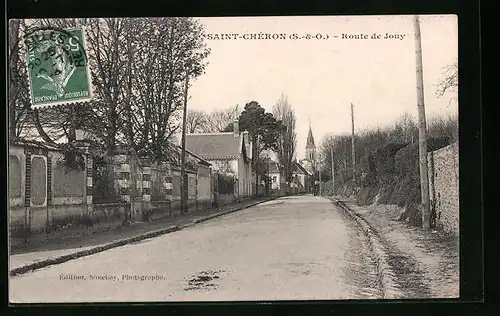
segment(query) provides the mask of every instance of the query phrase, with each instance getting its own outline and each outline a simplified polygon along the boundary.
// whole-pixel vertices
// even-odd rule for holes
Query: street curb
[[[52,265],[63,263],[67,261],[90,255],[108,250],[114,248],[146,239],[156,237],[160,235],[166,234],[177,231],[181,229],[179,226],[171,226],[171,227],[128,238],[118,240],[113,242],[98,246],[85,250],[53,258],[51,258],[16,268],[10,271],[10,277],[15,276]]]
[[[266,202],[279,198],[278,196],[241,207],[233,210],[211,215],[194,220],[190,223],[184,225],[178,226],[177,225],[166,228],[127,238],[122,239],[88,249],[65,255],[53,258],[50,258],[12,269],[9,273],[11,277],[27,273],[39,269],[52,265],[63,263],[71,260],[105,251],[114,248],[137,242],[143,240],[178,231],[195,225],[196,224],[207,221],[214,218],[222,216]]]
[[[366,220],[357,214],[341,201],[335,198],[329,198],[333,203],[338,206],[351,218],[356,221],[356,222],[363,232],[368,238],[368,242],[371,249],[374,254],[377,265],[377,271],[380,283],[382,287],[383,295],[383,299],[392,299],[399,298],[401,295],[396,284],[394,273],[388,262],[387,250],[373,229]]]
[[[269,199],[262,201],[250,204],[246,206],[232,210],[211,215],[208,216],[203,218],[197,219],[193,221],[193,224],[196,224],[204,222],[212,219],[226,215],[245,209],[255,206],[262,203],[274,200],[280,197],[280,196],[276,197],[273,197]]]

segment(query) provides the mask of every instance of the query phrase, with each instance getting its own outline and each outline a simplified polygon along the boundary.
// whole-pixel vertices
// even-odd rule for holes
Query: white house
[[[253,195],[255,190],[255,179],[252,167],[252,147],[247,131],[239,132],[239,125],[236,120],[233,124],[234,128],[233,132],[207,133],[200,133],[186,134],[186,149],[204,159],[212,164],[214,170],[224,174],[233,175],[237,180],[237,185],[235,188],[235,194],[241,197],[247,197]]]
[[[312,175],[303,167],[298,163],[294,161],[293,177],[289,187],[293,188],[297,188],[297,190],[301,191],[305,190],[307,186],[306,179]],[[271,183],[271,190],[277,190],[282,189],[286,184],[285,180],[280,172],[279,163],[272,160],[268,160],[269,175]]]
[[[281,185],[281,181],[282,181],[278,163],[274,161],[269,159],[268,162],[268,168],[269,176],[271,184],[271,190],[276,190],[280,189]]]

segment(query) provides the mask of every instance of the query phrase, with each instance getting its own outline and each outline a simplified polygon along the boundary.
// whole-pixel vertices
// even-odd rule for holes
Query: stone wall
[[[460,234],[459,233],[459,149],[458,142],[441,149],[428,153],[429,187],[431,205],[435,210],[437,218],[437,225],[446,231],[456,235]]]
[[[9,149],[8,183],[9,187],[9,229],[11,245],[15,246],[41,239],[48,239],[58,236],[108,229],[125,224],[130,221],[148,221],[173,216],[180,215],[180,170],[174,169],[167,163],[152,163],[145,159],[141,159],[124,151],[118,153],[108,162],[93,165],[94,158],[88,151],[88,146],[83,146],[85,168],[76,170],[67,168],[60,164],[64,155],[59,149],[38,145],[10,144]],[[198,171],[186,170],[188,195],[188,212],[210,208],[212,204],[211,170],[209,166],[198,165]],[[110,191],[116,192],[118,199],[107,203],[100,200],[96,204],[93,193],[101,193],[103,187],[96,186],[93,175],[98,174],[97,167],[110,169],[111,176]]]
[[[217,197],[218,204],[221,206],[227,204],[233,203],[233,202],[237,201],[237,197],[233,194],[219,194]]]

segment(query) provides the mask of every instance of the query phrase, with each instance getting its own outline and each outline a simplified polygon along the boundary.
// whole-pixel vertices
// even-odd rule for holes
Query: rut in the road
[[[352,299],[382,299],[384,294],[379,280],[376,261],[374,259],[369,246],[367,238],[352,219],[348,218],[341,210],[342,217],[348,229],[349,235],[349,249],[347,252],[346,257],[347,267],[344,276],[347,284],[351,284],[353,295]]]
[[[431,293],[430,290],[423,280],[423,273],[420,268],[416,259],[411,256],[400,251],[390,243],[386,242],[386,246],[389,250],[389,257],[388,262],[396,276],[396,282],[402,291],[405,298],[414,299],[414,298],[419,299],[431,297]]]

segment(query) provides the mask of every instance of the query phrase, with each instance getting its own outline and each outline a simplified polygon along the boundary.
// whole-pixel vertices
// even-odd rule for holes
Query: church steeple
[[[315,159],[315,155],[316,149],[314,141],[314,139],[311,126],[311,121],[309,117],[309,128],[308,135],[306,143],[306,159],[310,161],[314,161]]]

